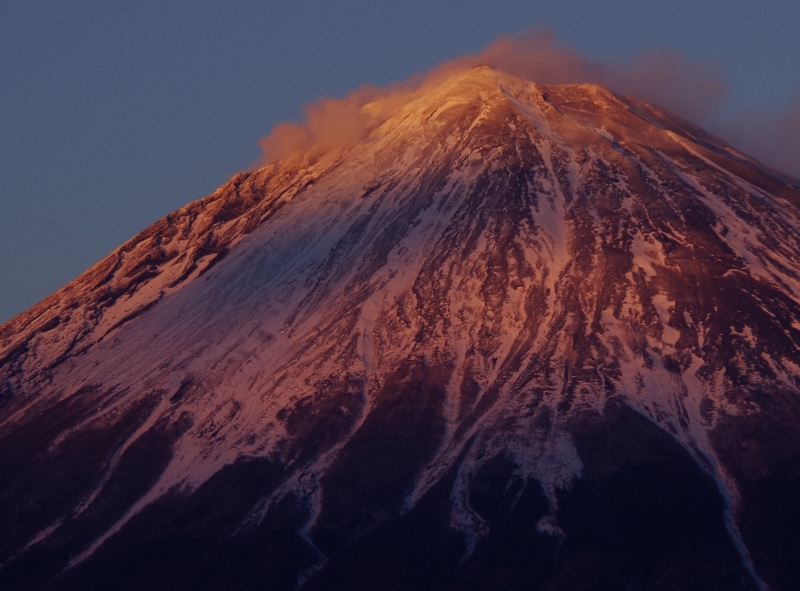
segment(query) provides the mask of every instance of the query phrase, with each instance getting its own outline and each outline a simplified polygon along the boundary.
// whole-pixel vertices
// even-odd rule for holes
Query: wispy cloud
[[[745,153],[752,155],[775,169],[788,173],[800,179],[800,96],[798,96],[784,109],[776,112],[758,111],[749,111],[733,117],[719,125],[715,132]]]

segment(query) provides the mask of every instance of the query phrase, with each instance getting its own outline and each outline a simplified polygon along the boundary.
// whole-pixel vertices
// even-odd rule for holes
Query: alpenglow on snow
[[[800,194],[798,182],[775,173],[703,131],[653,106],[589,85],[542,86],[482,66],[453,76],[416,97],[354,144],[298,154],[233,178],[214,193],[155,223],[46,300],[0,327],[0,586],[4,589],[560,589],[793,589],[800,577]]]

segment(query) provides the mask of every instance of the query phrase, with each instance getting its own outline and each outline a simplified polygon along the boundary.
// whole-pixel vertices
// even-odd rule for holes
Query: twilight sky
[[[795,0],[675,0],[657,3],[640,0],[489,0],[377,2],[373,0],[173,1],[122,3],[81,0],[10,0],[0,11],[0,322],[8,320],[59,288],[147,225],[188,202],[206,196],[236,172],[250,167],[262,155],[257,143],[279,122],[302,119],[303,106],[323,96],[341,97],[365,82],[385,86],[467,53],[477,53],[503,33],[547,26],[564,52],[631,71],[643,55],[668,55],[728,89],[715,94],[712,113],[698,122],[751,154],[800,176],[800,3]],[[642,80],[659,76],[659,59],[650,59]]]

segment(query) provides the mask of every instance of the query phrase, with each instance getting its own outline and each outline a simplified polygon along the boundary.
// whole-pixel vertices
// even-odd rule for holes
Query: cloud
[[[416,77],[408,81],[382,88],[371,85],[364,85],[343,98],[322,99],[305,107],[305,123],[283,123],[275,126],[271,134],[260,140],[259,144],[264,154],[261,165],[295,154],[307,151],[313,148],[323,149],[338,145],[345,145],[357,142],[366,131],[382,123],[411,99],[415,92],[419,91],[425,82],[422,78]]]
[[[543,84],[590,83],[601,85],[618,94],[630,95],[668,110],[700,125],[706,125],[724,105],[729,88],[718,68],[713,63],[690,60],[680,52],[672,50],[652,51],[641,54],[626,63],[602,63],[557,42],[554,34],[547,30],[529,30],[519,34],[502,36],[478,53],[462,55],[405,81],[385,87],[364,85],[342,98],[322,99],[306,107],[304,123],[284,123],[276,126],[270,135],[259,141],[264,154],[261,165],[298,153],[357,142],[369,130],[379,125],[425,89],[437,85],[450,76],[480,63],[484,63],[518,77]],[[781,115],[749,113],[714,126],[713,131],[734,145],[777,169],[800,175],[800,98]]]
[[[786,108],[779,112],[749,111],[733,117],[719,125],[715,132],[743,152],[751,155],[777,170],[785,172],[800,179],[800,96],[797,96]]]
[[[306,106],[304,123],[283,123],[275,127],[270,135],[259,141],[264,154],[261,165],[298,153],[356,142],[370,129],[380,124],[426,88],[436,85],[451,75],[480,63],[484,63],[518,77],[544,84],[581,83],[589,82],[604,86],[615,92],[637,96],[699,123],[724,99],[727,86],[711,65],[691,62],[677,52],[650,53],[636,58],[630,64],[610,65],[589,58],[568,47],[558,44],[553,33],[546,30],[528,31],[514,35],[503,35],[478,53],[463,55],[400,83],[381,88],[366,84],[343,98],[323,99]]]
[[[629,63],[615,66],[610,71],[606,86],[617,94],[634,96],[639,99],[658,106],[699,124],[707,122],[723,105],[729,93],[729,87],[718,68],[710,62],[691,61],[678,51],[670,50],[663,50],[639,55]]]
[[[445,63],[440,68],[446,71],[452,71],[469,68],[477,63],[484,63],[518,77],[543,84],[598,83],[608,78],[609,67],[597,61],[592,60],[568,47],[559,45],[553,33],[547,30],[528,30],[516,35],[503,35],[477,54],[468,54]]]

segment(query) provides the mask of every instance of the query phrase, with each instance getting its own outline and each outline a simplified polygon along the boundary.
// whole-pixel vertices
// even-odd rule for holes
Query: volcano
[[[133,589],[472,590],[796,590],[800,564],[800,182],[774,172],[702,130],[656,107],[591,85],[540,85],[478,66],[421,91],[356,143],[298,154],[233,178],[214,193],[153,224],[51,297],[0,327],[0,587],[7,590]]]

